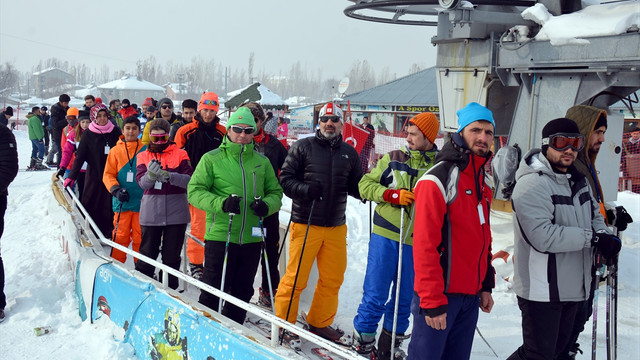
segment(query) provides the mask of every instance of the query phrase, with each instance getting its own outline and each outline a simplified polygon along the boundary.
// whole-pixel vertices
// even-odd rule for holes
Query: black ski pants
[[[1,252],[0,253],[0,309],[4,309],[6,306],[6,298],[4,292],[5,276],[4,267],[2,259]],[[8,202],[8,195],[5,191],[5,194],[0,194],[0,240],[4,230],[4,216],[7,208]]]
[[[260,258],[262,246],[261,242],[240,245],[232,243],[229,244],[224,286],[224,292],[248,303],[254,292],[253,284]],[[205,254],[203,282],[220,290],[224,263],[225,247],[226,241],[219,241],[205,240]],[[240,324],[244,323],[246,311],[226,301],[222,310],[223,315]],[[198,301],[213,310],[218,311],[219,298],[203,290]]]
[[[540,302],[527,300],[517,296],[518,304],[522,314],[522,324],[523,340],[524,344],[515,351],[507,360],[550,360],[557,359],[566,349],[573,328],[575,317],[579,307],[583,305],[583,302]]]
[[[266,246],[266,251],[269,263],[269,270],[271,278],[271,283],[273,287],[273,294],[274,296],[280,280],[278,268],[278,247],[280,226],[279,219],[279,211],[263,219],[263,226],[266,232],[265,240]],[[269,291],[267,272],[265,264],[264,256],[261,256],[262,282],[262,291]]]
[[[181,254],[185,236],[187,224],[174,224],[176,225],[156,226],[141,226],[141,238],[140,253],[152,259],[157,259],[158,255],[162,254],[162,263],[176,270],[179,270],[181,259]],[[137,260],[135,269],[148,276],[153,278],[155,271],[155,267],[141,260]],[[179,283],[177,277],[169,275],[169,287],[173,289],[177,288]]]

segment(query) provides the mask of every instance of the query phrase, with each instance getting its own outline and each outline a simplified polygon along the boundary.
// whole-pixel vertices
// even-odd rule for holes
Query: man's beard
[[[334,132],[330,132],[330,133],[325,131],[321,131],[321,133],[325,138],[330,139],[336,138],[338,135],[338,134],[334,129]]]

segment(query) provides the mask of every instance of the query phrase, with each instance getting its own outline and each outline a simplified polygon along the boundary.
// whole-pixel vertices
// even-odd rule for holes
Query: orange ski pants
[[[338,304],[338,294],[343,281],[347,263],[346,242],[347,226],[343,225],[335,227],[310,226],[296,285],[294,292],[293,286],[308,224],[298,223],[292,223],[289,250],[289,258],[285,274],[280,281],[275,299],[275,310],[278,317],[285,319],[293,290],[293,300],[287,321],[295,324],[298,313],[299,297],[306,286],[313,263],[316,258],[319,277],[315,290],[311,306],[306,319],[310,325],[320,328],[331,325],[337,312]]]
[[[141,229],[139,221],[139,212],[127,211],[120,212],[122,213],[115,212],[113,221],[115,237],[113,241],[127,248],[131,244],[134,251],[139,252],[141,241]],[[127,254],[119,250],[112,248],[111,256],[122,263],[126,262]],[[117,227],[117,234],[115,232]]]
[[[189,209],[191,217],[191,234],[201,241],[204,245],[204,239],[206,228],[206,212],[193,206],[194,205],[189,204]],[[195,264],[202,265],[204,261],[204,246],[199,244],[189,237],[187,243],[187,256],[191,264]]]

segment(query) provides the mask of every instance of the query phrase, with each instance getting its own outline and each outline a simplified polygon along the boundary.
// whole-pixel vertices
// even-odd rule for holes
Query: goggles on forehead
[[[244,132],[245,134],[249,135],[254,133],[254,127],[243,127],[235,125],[232,125],[231,128],[232,129],[234,133],[240,134]]]
[[[201,103],[205,105],[209,105],[218,106],[218,102],[214,100],[206,99],[208,100],[203,100]]]
[[[150,134],[149,137],[151,142],[155,144],[162,144],[167,143],[169,138],[169,134],[165,133],[163,134]]]
[[[336,123],[340,122],[340,118],[336,116],[322,116],[320,119],[321,122],[326,123],[329,121]]]
[[[542,145],[547,145],[558,151],[563,151],[569,148],[571,148],[576,151],[580,151],[584,148],[585,144],[585,140],[583,136],[579,134],[558,133],[542,139]]]

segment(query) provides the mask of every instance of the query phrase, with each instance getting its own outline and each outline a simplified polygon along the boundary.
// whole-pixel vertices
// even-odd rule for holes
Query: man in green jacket
[[[248,108],[240,107],[229,119],[226,126],[227,132],[220,147],[205,154],[200,160],[188,185],[188,200],[193,206],[206,211],[205,257],[204,270],[202,281],[219,289],[221,286],[223,267],[227,266],[223,290],[239,299],[248,302],[254,294],[253,283],[260,259],[262,238],[258,219],[271,215],[280,209],[283,191],[279,184],[270,161],[265,156],[254,151],[254,142],[253,137],[256,130],[256,124],[253,116]],[[222,310],[223,315],[241,324],[244,322],[246,311],[226,302]],[[206,291],[201,291],[199,302],[213,309],[217,309],[219,299]]]
[[[439,121],[433,113],[425,112],[410,118],[407,128],[407,146],[399,150],[394,150],[384,155],[370,173],[363,176],[359,183],[359,189],[361,198],[377,202],[373,222],[373,232],[370,239],[367,266],[363,288],[363,296],[354,321],[354,349],[359,353],[368,355],[374,352],[377,359],[389,359],[390,355],[395,306],[400,239],[403,243],[402,263],[396,332],[396,347],[399,347],[409,325],[410,306],[412,301],[414,276],[412,248],[413,224],[413,188],[420,177],[432,166],[437,150],[434,142],[439,130]],[[379,321],[384,314],[384,319],[382,332],[379,337],[377,349],[373,348]],[[402,236],[400,236],[401,207],[405,207]],[[390,285],[392,290],[389,298]]]
[[[45,152],[44,141],[44,129],[42,125],[42,122],[39,116],[41,114],[40,107],[37,106],[32,108],[31,112],[28,116],[28,130],[29,138],[32,143],[32,151],[30,164],[27,170],[44,170],[49,168],[42,164]]]

